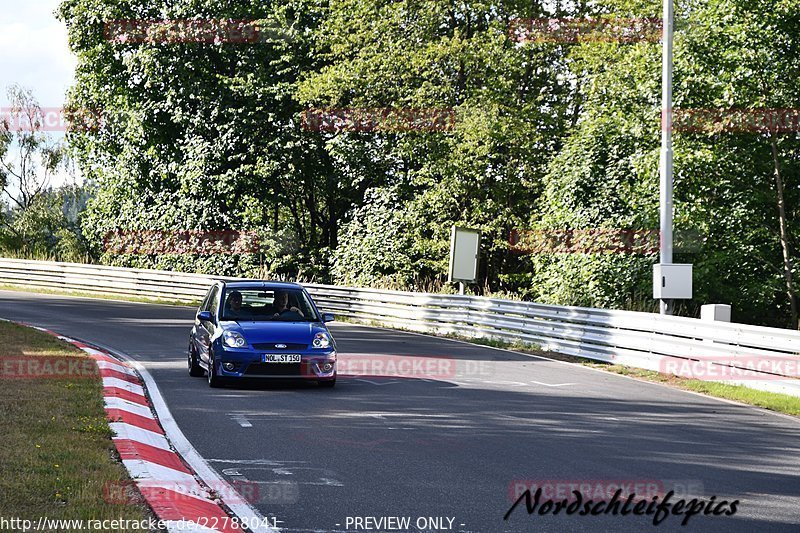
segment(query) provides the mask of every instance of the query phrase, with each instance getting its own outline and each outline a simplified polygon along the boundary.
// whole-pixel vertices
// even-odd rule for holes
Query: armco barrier
[[[703,362],[704,370],[729,375],[749,369],[748,379],[725,378],[726,383],[743,384],[758,389],[800,396],[800,379],[796,379],[800,355],[800,332],[780,329],[637,312],[558,306],[473,296],[433,294],[305,284],[320,308],[357,320],[370,321],[421,332],[455,333],[463,336],[535,343],[545,350],[652,370],[664,370],[666,361]],[[189,302],[200,300],[213,279],[235,279],[194,274],[103,266],[0,258],[0,283],[110,294],[147,297]],[[752,367],[754,361],[769,362],[767,370]]]

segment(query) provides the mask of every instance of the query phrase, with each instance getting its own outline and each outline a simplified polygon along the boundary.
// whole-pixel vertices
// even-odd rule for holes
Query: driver
[[[241,292],[234,290],[230,294],[227,300],[227,310],[226,315],[234,317],[241,316],[242,314],[242,296]]]
[[[293,306],[291,307],[288,306],[289,296],[288,292],[282,291],[276,291],[272,305],[275,312],[272,317],[275,318],[286,312],[292,312],[296,313],[302,317],[305,317],[299,308]]]

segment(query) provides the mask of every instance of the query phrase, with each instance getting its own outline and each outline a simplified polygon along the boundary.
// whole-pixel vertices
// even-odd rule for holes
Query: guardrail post
[[[703,320],[727,322],[731,322],[731,306],[726,304],[706,304],[701,306],[701,319]]]

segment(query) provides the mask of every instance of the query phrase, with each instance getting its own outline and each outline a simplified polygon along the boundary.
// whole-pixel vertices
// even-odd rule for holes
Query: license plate
[[[264,354],[264,363],[301,363],[301,354]]]

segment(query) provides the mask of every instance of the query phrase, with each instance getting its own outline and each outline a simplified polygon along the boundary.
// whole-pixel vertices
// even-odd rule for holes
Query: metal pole
[[[673,0],[663,0],[663,23],[662,82],[662,140],[660,166],[660,264],[670,264],[673,260],[673,160],[672,135],[673,114],[672,107],[673,41],[673,27],[674,19]],[[669,300],[661,299],[660,304],[660,314],[672,315],[672,307]]]
[[[463,282],[459,282],[459,293],[460,295],[464,295],[465,293],[465,283]]]

